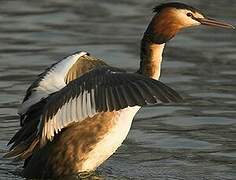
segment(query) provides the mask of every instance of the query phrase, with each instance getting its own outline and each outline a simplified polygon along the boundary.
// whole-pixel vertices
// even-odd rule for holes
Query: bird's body
[[[129,73],[123,70],[117,68],[111,67],[101,60],[91,57],[87,52],[78,52],[54,64],[43,73],[39,77],[29,88],[24,99],[19,111],[21,123],[21,128],[9,142],[12,146],[5,157],[15,157],[19,160],[25,160],[23,176],[29,178],[54,178],[74,174],[85,171],[90,171],[94,170],[113,154],[122,143],[126,137],[130,129],[134,116],[143,105],[152,104],[163,102],[177,102],[182,98],[172,89],[158,81],[161,71],[162,53],[166,42],[175,36],[178,31],[187,27],[203,24],[232,28],[229,24],[221,23],[211,19],[207,19],[195,8],[179,3],[168,3],[163,5],[157,6],[154,10],[156,13],[144,34],[141,44],[141,58],[140,69],[135,73]]]
[[[56,137],[52,143],[48,143],[45,147],[36,152],[32,159],[27,162],[27,165],[23,172],[27,177],[54,177],[63,176],[69,174],[74,174],[77,172],[81,172],[94,170],[103,162],[112,155],[125,139],[129,131],[134,116],[140,108],[139,106],[135,106],[119,110],[120,111],[106,112],[100,113],[92,117],[88,117],[81,122],[70,125],[61,132],[59,136]],[[105,63],[99,60],[94,59],[83,53],[75,54],[73,56],[77,55],[78,60],[71,67],[66,76],[66,81],[68,83],[89,71],[93,68],[96,68],[101,65],[105,65]],[[80,58],[80,54],[85,57]],[[64,168],[66,164],[67,168]]]
[[[130,108],[123,109],[117,112],[108,112],[100,113],[92,118],[88,118],[81,123],[75,123],[67,128],[58,136],[57,136],[53,142],[49,143],[42,149],[36,153],[28,163],[23,173],[29,177],[43,177],[54,177],[75,174],[79,172],[95,170],[98,166],[111,156],[122,143],[129,131],[133,118],[139,107],[128,107]]]
[[[130,129],[133,119],[135,115],[142,105],[152,103],[177,101],[181,99],[176,92],[159,82],[144,76],[137,73],[128,73],[122,70],[108,66],[107,64],[100,60],[92,57],[84,52],[78,52],[60,61],[52,66],[39,76],[39,77],[29,88],[22,104],[19,109],[19,114],[21,114],[21,123],[22,127],[15,135],[10,142],[14,142],[12,149],[7,156],[13,156],[18,155],[16,159],[26,159],[23,172],[23,176],[32,178],[33,177],[41,178],[65,176],[69,174],[75,174],[76,172],[91,171],[95,169],[115,152],[125,139]],[[95,112],[94,106],[96,106],[96,98],[98,98],[97,102],[101,102],[98,106],[100,112]],[[151,77],[158,78],[159,74],[154,73]],[[106,103],[102,96],[107,96]],[[104,84],[107,89],[102,90]],[[78,89],[83,90],[81,94]],[[96,92],[91,91],[94,88]]]

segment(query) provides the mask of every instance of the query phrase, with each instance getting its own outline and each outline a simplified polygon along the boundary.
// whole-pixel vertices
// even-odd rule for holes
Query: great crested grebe
[[[160,74],[162,58],[162,53],[166,42],[173,38],[178,31],[185,28],[202,24],[211,26],[227,28],[234,28],[232,25],[220,22],[206,17],[198,10],[190,6],[180,3],[165,3],[154,8],[155,14],[143,36],[141,43],[141,58],[140,69],[135,73],[128,73],[123,70],[117,68],[111,67],[102,61],[92,57],[87,52],[78,52],[54,64],[43,73],[39,77],[28,89],[25,97],[19,109],[21,128],[8,143],[12,145],[5,157],[14,157],[18,160],[25,160],[23,174],[24,177],[31,178],[55,178],[60,176],[64,176],[86,171],[93,171],[115,152],[118,147],[122,144],[128,133],[133,119],[140,107],[147,104],[152,104],[162,102],[177,102],[182,98],[172,89],[158,81]]]

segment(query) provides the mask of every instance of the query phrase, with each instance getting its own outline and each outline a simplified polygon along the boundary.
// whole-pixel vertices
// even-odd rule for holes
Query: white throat
[[[143,40],[141,50],[141,59],[140,68],[138,72],[139,73],[154,79],[158,80],[160,76],[161,72],[161,70],[162,56],[165,45],[165,43],[161,44],[157,44],[153,43]]]
[[[151,54],[150,59],[153,66],[155,67],[153,76],[151,77],[154,79],[158,80],[160,76],[161,72],[161,66],[162,60],[162,56],[165,45],[166,44],[152,44],[151,46],[150,44]]]

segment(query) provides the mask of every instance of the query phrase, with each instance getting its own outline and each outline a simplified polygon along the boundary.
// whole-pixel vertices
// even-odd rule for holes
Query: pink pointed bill
[[[203,25],[205,25],[217,27],[226,28],[234,29],[236,28],[232,25],[227,23],[222,22],[209,18],[197,18],[198,21]]]

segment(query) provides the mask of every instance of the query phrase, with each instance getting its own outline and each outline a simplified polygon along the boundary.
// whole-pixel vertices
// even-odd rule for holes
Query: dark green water
[[[168,43],[164,58],[161,80],[177,90],[187,101],[183,104],[154,106],[142,108],[136,117],[128,137],[122,146],[104,165],[99,168],[99,172],[107,179],[144,179],[177,180],[236,180],[236,50],[236,31],[203,27],[183,31],[172,41]],[[1,0],[0,5],[0,141],[1,157],[6,148],[6,143],[19,127],[19,123],[16,114],[18,105],[22,100],[25,90],[36,76],[51,64],[65,56],[79,50],[88,51],[94,56],[104,59],[112,65],[135,71],[139,63],[139,41],[152,15],[151,9],[158,3],[167,1],[149,0],[110,1],[106,0],[45,0],[37,1],[11,0],[5,1]],[[236,0],[215,1],[189,0],[182,1],[197,7],[212,17],[236,24]],[[21,170],[22,163],[0,158],[0,180],[24,179],[16,174]]]

